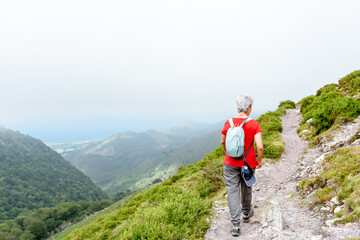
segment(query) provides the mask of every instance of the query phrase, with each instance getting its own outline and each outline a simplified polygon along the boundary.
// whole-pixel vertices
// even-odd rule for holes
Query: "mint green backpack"
[[[234,125],[233,120],[232,118],[229,119],[230,127],[227,132],[225,144],[227,155],[235,159],[243,159],[244,157],[244,144],[245,134],[243,129],[243,125],[252,119],[251,117],[247,117],[241,125],[237,127]],[[252,147],[252,143],[250,147],[248,150]]]

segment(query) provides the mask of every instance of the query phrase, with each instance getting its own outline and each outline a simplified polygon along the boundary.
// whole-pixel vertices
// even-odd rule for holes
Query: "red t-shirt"
[[[243,129],[245,134],[244,146],[245,144],[244,154],[245,154],[251,144],[254,140],[254,137],[257,133],[262,132],[262,128],[261,128],[259,123],[256,120],[252,119],[243,125]],[[254,148],[254,143],[251,148],[246,157],[246,161],[250,166],[251,168],[255,168],[257,165],[256,156]],[[238,167],[242,167],[243,165],[243,160],[237,159],[232,158],[228,156],[226,152],[225,153],[225,158],[223,162],[225,164]],[[232,118],[235,126],[240,126],[241,124],[246,118]],[[228,120],[224,123],[224,127],[221,132],[225,136],[227,132],[230,127],[230,124]]]

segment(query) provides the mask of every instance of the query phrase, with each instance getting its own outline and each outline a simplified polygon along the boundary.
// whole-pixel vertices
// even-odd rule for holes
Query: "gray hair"
[[[245,95],[240,95],[238,96],[237,97],[237,108],[238,112],[247,112],[248,110],[249,105],[253,105],[254,100],[251,96]]]

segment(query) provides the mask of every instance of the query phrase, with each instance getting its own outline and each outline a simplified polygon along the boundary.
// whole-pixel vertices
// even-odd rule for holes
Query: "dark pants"
[[[231,217],[231,222],[235,225],[239,225],[241,217],[241,211],[243,214],[247,214],[250,212],[252,199],[252,187],[248,187],[245,182],[241,175],[241,168],[224,164],[224,175],[225,181],[227,188],[229,208]],[[241,205],[240,202],[240,187],[241,189]],[[255,169],[253,169],[253,170],[255,174]]]

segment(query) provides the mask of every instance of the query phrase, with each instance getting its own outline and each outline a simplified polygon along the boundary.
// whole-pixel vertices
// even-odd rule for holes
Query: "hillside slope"
[[[66,153],[65,158],[70,162],[88,176],[99,186],[106,189],[105,187],[110,185],[111,187],[113,180],[123,176],[125,179],[137,173],[136,172],[137,167],[157,156],[163,152],[168,151],[182,145],[187,141],[184,138],[172,135],[168,135],[152,130],[142,133],[128,132],[120,133],[112,136],[102,141],[92,144],[88,147],[72,153]],[[127,188],[122,188],[121,185],[107,191],[113,196],[118,190],[127,190]]]
[[[103,186],[104,191],[111,193],[120,190],[124,191],[124,190],[128,189],[132,191],[148,186],[158,181],[162,181],[177,173],[179,167],[190,164],[192,164],[203,158],[208,153],[219,146],[220,132],[215,130],[214,132],[207,134],[189,141],[189,142],[182,146],[171,150],[162,152],[155,156],[142,162],[137,166],[131,169],[129,169],[124,173],[116,178],[108,184]]]
[[[87,201],[100,200],[106,198],[106,194],[99,188],[86,176],[62,158],[62,157],[39,140],[8,129],[0,128],[0,222],[16,217],[24,211],[45,207],[51,207],[63,202],[87,200]]]
[[[217,198],[222,198],[225,194],[225,185],[223,179],[223,166],[224,152],[222,147],[218,147],[211,154],[207,154],[203,159],[191,165],[180,167],[177,174],[165,181],[149,187],[145,189],[140,193],[136,195],[119,209],[118,209],[84,225],[79,225],[80,229],[74,231],[65,239],[186,239],[199,239],[204,237],[206,231],[210,226],[210,219],[212,215],[212,211],[211,207]],[[284,149],[280,134],[281,130],[281,120],[280,116],[285,113],[285,108],[293,108],[294,103],[290,101],[286,101],[281,103],[277,111],[265,113],[261,119],[264,132],[264,139],[266,142],[266,149],[265,156],[271,158],[278,159]],[[217,145],[220,138],[220,132],[215,133]]]
[[[128,132],[116,134],[109,138],[99,142],[92,142],[85,148],[75,151],[64,151],[63,156],[79,169],[91,178],[92,180],[112,197],[119,191],[125,192],[128,190],[134,191],[144,187],[150,185],[154,182],[162,181],[175,174],[180,166],[194,163],[219,146],[220,130],[217,130],[202,136],[189,140],[183,137],[151,130],[143,133]],[[189,126],[195,127],[190,123],[185,126],[177,126],[176,130],[185,129],[189,130]],[[215,126],[210,124],[204,128],[200,128],[201,131],[207,131]],[[193,134],[199,134],[198,131]]]
[[[339,86],[331,87],[326,86],[314,97],[310,97],[314,104],[310,109],[309,115],[301,111],[304,118],[298,131],[305,138],[311,135],[316,138],[314,148],[307,149],[305,142],[301,141],[295,131],[299,117],[299,110],[292,110],[283,118],[286,124],[281,124],[281,115],[286,112],[284,108],[293,108],[294,104],[290,101],[282,102],[277,112],[269,112],[258,118],[264,130],[265,156],[281,160],[272,164],[267,160],[262,170],[257,171],[258,180],[254,195],[255,213],[268,196],[276,196],[285,217],[285,230],[277,229],[271,222],[259,224],[256,220],[242,229],[249,229],[242,235],[249,239],[345,239],[360,236],[359,210],[359,171],[360,120],[357,116],[360,109],[357,97],[359,90],[356,86],[360,86],[360,72],[356,72],[340,80]],[[226,225],[221,233],[219,226],[213,229],[219,234],[214,239],[234,239],[229,233],[230,222],[228,214],[222,215],[227,208],[222,205],[226,202],[226,192],[222,177],[222,168],[223,150],[219,148],[195,164],[180,168],[177,175],[162,183],[149,188],[144,192],[135,196],[132,200],[121,208],[73,232],[67,239],[90,239],[94,238],[115,239],[201,239],[211,224],[205,218],[210,218],[212,212],[204,210],[216,204],[216,212],[220,213]],[[318,118],[330,119],[326,116],[331,115],[330,125],[319,125]],[[333,223],[348,222],[346,226],[342,225],[334,226]],[[214,225],[223,220],[215,219]],[[328,108],[329,103],[336,107]],[[285,149],[282,140],[285,139]]]

